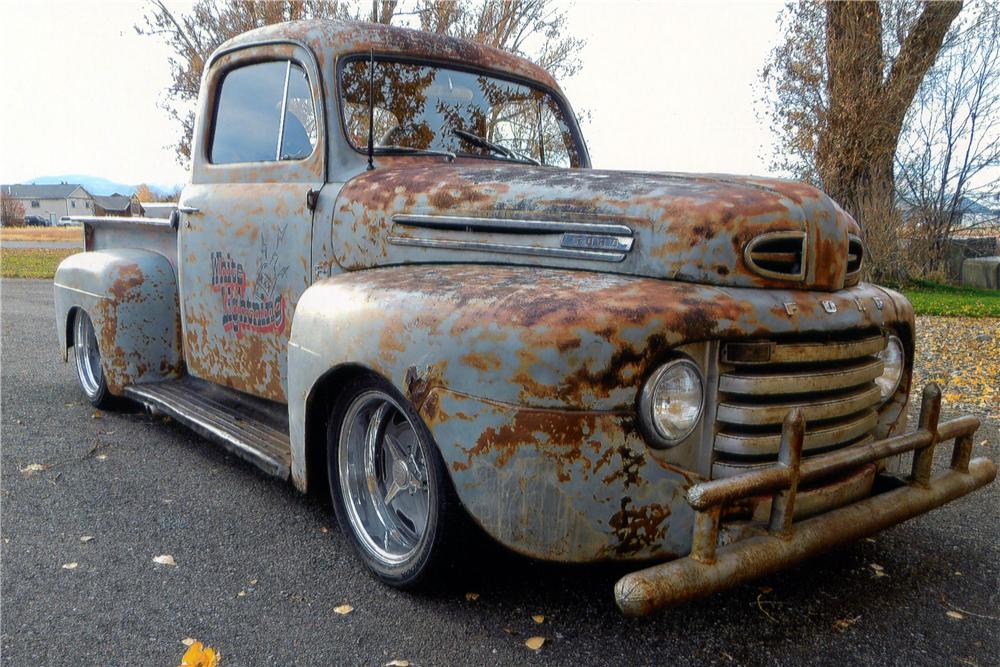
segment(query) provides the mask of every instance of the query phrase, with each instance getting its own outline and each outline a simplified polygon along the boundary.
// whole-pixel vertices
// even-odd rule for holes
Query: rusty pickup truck
[[[82,391],[98,407],[129,400],[170,416],[301,490],[331,494],[337,518],[365,565],[382,581],[401,588],[427,582],[460,548],[466,516],[500,544],[529,557],[566,562],[630,560],[642,565],[616,583],[616,602],[626,615],[639,615],[727,588],[918,515],[991,483],[997,472],[992,460],[971,457],[976,418],[939,421],[940,390],[924,389],[917,428],[905,429],[914,353],[914,311],[900,294],[862,281],[865,247],[861,227],[823,192],[802,183],[754,177],[593,170],[576,117],[552,76],[526,60],[458,39],[378,25],[310,20],[266,27],[229,40],[206,62],[192,144],[192,176],[171,219],[84,218],[86,251],[64,260],[55,277],[56,319],[65,361],[72,347]],[[952,453],[948,470],[932,475],[932,455],[946,445]]]

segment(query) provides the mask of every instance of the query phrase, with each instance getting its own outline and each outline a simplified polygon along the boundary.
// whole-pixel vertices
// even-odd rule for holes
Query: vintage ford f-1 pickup
[[[860,226],[824,194],[805,184],[764,178],[593,170],[571,107],[550,75],[523,59],[456,39],[376,25],[310,21],[266,27],[230,40],[206,64],[192,146],[192,175],[172,220],[85,218],[85,251],[63,261],[55,277],[56,319],[65,360],[72,346],[83,391],[98,406],[126,397],[177,419],[301,490],[330,491],[338,519],[371,572],[394,586],[414,586],[447,559],[463,512],[503,546],[535,558],[571,562],[609,560],[664,561],[623,577],[614,591],[621,610],[633,616],[717,591],[902,521],[982,487],[997,474],[993,461],[970,457],[977,420],[969,416],[939,424],[940,391],[926,388],[917,429],[904,434],[915,342],[913,309],[900,294],[861,281],[864,247]],[[954,441],[951,466],[938,476],[930,475],[934,446]]]

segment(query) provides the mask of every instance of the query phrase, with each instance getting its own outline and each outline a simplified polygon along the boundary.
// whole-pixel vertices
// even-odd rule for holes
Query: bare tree
[[[570,77],[580,69],[579,53],[586,41],[567,34],[567,13],[550,0],[479,0],[472,2],[456,2],[428,0],[418,0],[414,12],[419,17],[419,26],[422,30],[450,35],[507,51],[532,60],[558,78]]]
[[[142,24],[134,26],[138,33],[161,39],[172,49],[170,64],[173,84],[160,104],[179,127],[179,137],[175,146],[178,162],[185,167],[189,164],[191,140],[194,126],[194,108],[205,63],[212,52],[226,40],[250,29],[290,20],[316,18],[334,18],[404,25],[472,40],[530,58],[558,76],[569,76],[577,71],[583,40],[564,35],[568,14],[551,0],[473,0],[469,2],[414,0],[402,3],[396,0],[197,0],[191,13],[172,12],[162,0],[148,0]]]
[[[906,126],[896,158],[898,197],[903,203],[912,245],[927,252],[928,270],[940,270],[945,258],[947,241],[960,225],[965,228],[997,222],[991,214],[976,214],[972,211],[990,211],[980,202],[987,202],[1000,191],[1000,8],[993,2],[980,2],[970,6],[962,20],[956,24],[950,47],[943,52],[926,78],[906,119]]]
[[[0,224],[7,227],[24,226],[24,207],[22,202],[12,196],[5,186],[0,188]]]
[[[961,2],[946,1],[917,4],[903,0],[889,0],[882,2],[811,2],[787,5],[782,17],[785,39],[772,54],[762,73],[767,95],[767,115],[779,137],[777,166],[820,185],[851,212],[858,215],[859,203],[877,190],[892,191],[894,158],[904,119],[927,69],[932,65],[951,23],[962,8]]]

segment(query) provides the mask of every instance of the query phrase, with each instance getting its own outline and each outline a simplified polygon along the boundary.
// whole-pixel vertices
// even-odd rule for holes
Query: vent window
[[[782,280],[803,280],[805,276],[805,268],[804,263],[806,236],[805,232],[774,232],[759,236],[748,243],[745,250],[745,261],[750,269],[760,276]]]

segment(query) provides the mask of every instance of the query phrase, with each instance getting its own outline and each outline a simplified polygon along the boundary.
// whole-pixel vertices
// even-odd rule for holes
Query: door
[[[287,403],[287,345],[296,301],[311,282],[312,211],[309,206],[310,191],[318,192],[324,181],[325,146],[317,75],[310,56],[298,45],[268,45],[243,49],[212,62],[202,91],[203,101],[195,142],[192,184],[184,189],[180,209],[178,267],[185,357],[190,375],[263,398]]]

